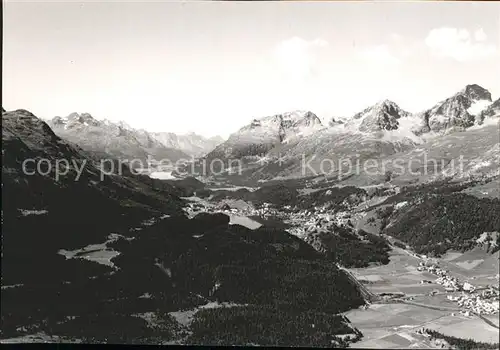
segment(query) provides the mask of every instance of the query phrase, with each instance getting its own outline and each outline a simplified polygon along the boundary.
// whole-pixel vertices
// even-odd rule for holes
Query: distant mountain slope
[[[174,133],[164,132],[155,132],[150,135],[166,147],[178,149],[193,157],[199,157],[208,153],[225,140],[222,137],[218,136],[207,138],[204,137],[195,133],[190,133],[183,135],[179,135]]]
[[[145,214],[159,212],[180,212],[181,200],[175,196],[165,192],[160,196],[149,189],[149,184],[143,183],[140,177],[112,175],[107,176],[101,173],[101,164],[78,146],[68,143],[55,134],[47,124],[26,110],[16,110],[2,113],[2,153],[3,213],[9,212],[16,218],[22,210],[45,210],[63,215],[68,219],[73,218],[78,221],[89,215],[109,222],[115,214],[121,216],[126,208],[135,208]],[[65,171],[65,164],[61,162],[67,162],[68,167]],[[58,168],[61,174],[57,178]],[[118,174],[117,166],[114,173]]]
[[[496,118],[500,117],[500,98],[499,98],[483,110],[482,110],[480,115],[481,117],[481,122],[484,122],[485,118]]]
[[[385,157],[382,162],[378,162],[375,166],[370,169],[370,174],[365,171],[361,171],[351,178],[344,178],[346,184],[369,185],[383,182],[389,172],[392,184],[399,185],[405,185],[415,182],[425,182],[451,178],[457,181],[467,181],[471,179],[492,178],[499,176],[500,162],[498,155],[500,151],[500,123],[491,121],[480,126],[475,126],[461,132],[453,132],[439,137],[435,137],[408,150]]]
[[[243,127],[235,133],[231,134],[228,140],[218,146],[206,156],[207,159],[222,158],[237,158],[247,156],[254,156],[264,154],[277,145],[289,142],[294,139],[303,137],[323,128],[321,121],[314,113],[307,111],[294,111],[258,119],[254,119],[251,123]]]
[[[362,132],[375,132],[383,130],[395,130],[400,128],[400,119],[409,117],[410,113],[401,109],[396,103],[388,100],[384,100],[370,107],[369,107],[353,116],[346,125],[346,128],[353,127]]]
[[[422,123],[417,133],[436,132],[445,132],[451,129],[457,129],[462,130],[472,126],[481,118],[475,118],[480,115],[481,111],[492,101],[490,92],[477,84],[468,85],[459,92],[443,101],[441,101],[431,108],[418,114]]]
[[[323,127],[312,113],[304,115],[301,128],[283,128],[279,117],[267,117],[260,121],[255,121],[234,134],[222,145],[209,155],[214,157],[242,159],[244,166],[247,170],[244,176],[254,180],[270,179],[276,177],[290,177],[312,176],[326,173],[333,175],[338,170],[338,163],[343,160],[355,162],[357,160],[376,159],[410,149],[423,140],[412,133],[411,128],[418,120],[391,101],[385,100],[360,112],[344,123],[333,122],[329,127]],[[247,153],[239,153],[233,150],[243,150]],[[229,157],[224,152],[228,153]]]
[[[134,129],[124,123],[114,123],[106,120],[98,121],[87,113],[79,114],[73,113],[64,118],[56,117],[51,120],[49,124],[57,135],[77,144],[84,149],[90,151],[95,152],[106,153],[122,160],[131,160],[135,159],[138,160],[130,165],[134,167],[140,166],[141,163],[146,168],[149,155],[156,160],[167,159],[174,163],[180,159],[189,159],[188,155],[180,150],[167,147],[157,140],[147,131]]]
[[[346,121],[345,118],[337,117],[333,117],[329,119],[328,119],[327,123],[325,120],[324,125],[328,125],[329,127],[333,127],[341,124],[345,124]]]
[[[342,173],[344,179],[355,174],[349,167],[349,161],[353,167],[357,161],[382,160],[393,155],[403,154],[418,146],[435,142],[439,143],[440,138],[458,131],[471,130],[462,136],[466,139],[482,132],[473,129],[483,124],[492,124],[491,117],[499,114],[498,100],[491,103],[491,93],[477,84],[466,85],[462,90],[425,111],[417,114],[409,113],[390,100],[384,100],[357,113],[350,118],[331,118],[326,127],[321,123],[320,119],[311,112],[296,112],[257,119],[230,136],[228,140],[220,145],[205,157],[208,163],[223,160],[225,168],[216,165],[213,169],[203,168],[203,174],[216,174],[222,180],[236,181],[241,185],[247,180],[251,182],[276,178],[315,176],[335,176]],[[367,173],[361,170],[352,179],[361,179]],[[283,123],[287,116],[294,116],[294,122]],[[487,138],[490,147],[494,147],[495,142],[491,143],[491,138]],[[378,174],[369,181],[379,181]],[[347,169],[338,163],[347,162]],[[240,166],[235,168],[234,163]]]
[[[438,255],[444,253],[449,249],[466,251],[476,247],[477,239],[485,232],[500,232],[500,219],[498,215],[500,211],[500,198],[491,199],[487,198],[481,199],[461,193],[452,194],[423,194],[410,199],[410,203],[392,213],[388,218],[388,224],[383,232],[389,235],[398,238],[411,245],[417,253],[427,254],[432,252]]]
[[[200,213],[190,220],[182,213],[183,201],[175,195],[173,185],[164,182],[157,191],[150,188],[147,176],[111,175],[102,177],[98,159],[55,134],[46,123],[24,109],[2,113],[2,327],[0,339],[37,334],[48,334],[86,343],[143,343],[158,344],[173,340],[182,341],[187,330],[172,315],[195,312],[200,305],[218,305],[222,302],[242,305],[240,315],[231,314],[231,323],[244,321],[243,331],[233,341],[223,338],[223,345],[248,344],[258,328],[265,324],[273,328],[260,341],[265,345],[292,345],[347,346],[352,340],[339,338],[345,333],[361,336],[340,313],[364,305],[364,300],[358,287],[333,260],[320,254],[305,242],[283,230],[262,227],[254,231],[238,225],[232,225],[227,215]],[[189,342],[214,342],[217,333],[206,333],[194,326]],[[69,161],[68,173],[56,179],[56,161]],[[209,321],[200,324],[223,331],[216,313],[214,318],[207,309]],[[304,322],[320,324],[299,335],[294,331],[303,328]],[[185,187],[200,188],[204,185],[192,179],[183,181]],[[88,258],[94,253],[101,255],[98,263]],[[284,332],[290,334],[286,340],[275,336]],[[91,118],[81,122],[91,124]]]
[[[119,176],[116,160],[111,170],[111,164],[101,167],[99,159],[57,136],[46,123],[26,110],[16,110],[2,113],[2,260],[9,268],[2,265],[2,283],[22,283],[28,285],[39,283],[46,288],[49,283],[56,283],[56,290],[68,276],[62,277],[68,271],[66,267],[77,269],[70,273],[77,279],[89,278],[79,274],[79,269],[72,264],[64,265],[66,259],[57,253],[61,248],[74,249],[106,241],[110,234],[127,232],[145,220],[162,215],[169,215],[173,217],[183,217],[183,202],[176,194],[176,189],[166,185],[159,191],[155,191],[145,176],[135,176],[125,169]],[[94,266],[94,273],[103,273]],[[101,173],[103,169],[107,170],[107,174]],[[2,311],[5,302],[2,297]],[[36,297],[43,298],[41,293]],[[93,269],[91,265],[87,271]]]

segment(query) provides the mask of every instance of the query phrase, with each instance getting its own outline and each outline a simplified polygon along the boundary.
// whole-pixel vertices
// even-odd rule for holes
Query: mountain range
[[[223,159],[240,159],[244,165],[244,173],[252,180],[268,180],[275,177],[296,177],[313,175],[309,173],[301,173],[303,161],[319,172],[320,163],[325,159],[336,162],[346,158],[351,159],[356,153],[358,160],[378,159],[408,151],[431,140],[486,124],[494,124],[498,121],[500,100],[492,101],[491,93],[479,85],[473,84],[467,86],[452,96],[419,113],[409,113],[392,101],[384,100],[362,110],[349,118],[332,118],[326,125],[311,111],[297,111],[256,119],[229,136],[228,140],[218,146],[204,157],[204,160]],[[322,171],[332,173],[331,163],[322,163],[328,168]]]
[[[302,336],[299,345],[314,344],[348,346],[341,334],[352,334],[358,339],[362,336],[340,313],[363,305],[364,300],[357,286],[335,262],[327,259],[305,242],[281,229],[268,227],[252,230],[240,225],[232,225],[227,215],[202,212],[190,219],[185,212],[186,200],[179,196],[189,189],[180,181],[172,185],[165,181],[157,188],[147,175],[136,175],[128,171],[104,176],[98,155],[58,136],[47,123],[25,110],[2,112],[2,287],[0,340],[19,337],[24,340],[35,332],[41,337],[54,337],[61,342],[163,344],[174,341],[191,344],[216,344],[217,332],[210,332],[212,339],[206,340],[203,331],[189,336],[189,324],[177,320],[175,312],[196,312],[205,305],[241,304],[241,316],[233,315],[231,321],[243,318],[250,327],[258,330],[264,322],[270,330],[262,336],[255,331],[266,345],[275,334],[284,334],[284,345],[298,345],[293,335],[302,324],[321,321],[325,329],[320,339]],[[243,345],[248,343],[245,329],[242,335],[234,333],[234,339],[224,339],[224,343]],[[78,123],[85,127],[96,126],[95,121],[85,116]],[[68,166],[57,167],[63,159],[69,162]],[[57,171],[65,171],[65,176],[57,177]],[[145,316],[155,318],[152,324]],[[100,257],[92,261],[93,253]],[[193,179],[194,184],[204,184]]]
[[[307,111],[295,111],[252,120],[250,124],[243,127],[237,132],[230,135],[227,141],[218,146],[206,156],[210,158],[237,157],[260,155],[270,150],[278,144],[290,142],[291,140],[302,137],[322,128],[322,124],[320,120],[314,113]]]
[[[146,164],[149,155],[156,160],[167,159],[173,162],[183,159],[200,156],[210,151],[219,143],[224,140],[219,137],[206,138],[194,133],[183,135],[165,132],[149,132],[145,130],[133,128],[124,122],[114,122],[107,120],[97,120],[88,113],[72,113],[65,117],[56,117],[47,122],[57,135],[77,144],[85,150],[101,154],[107,154],[122,159],[139,159],[142,164]]]
[[[220,136],[215,136],[207,138],[192,132],[183,135],[167,132],[152,132],[151,135],[158,141],[165,146],[168,147],[181,150],[190,156],[199,157],[204,155],[214,149],[214,148],[225,140]]]
[[[8,210],[45,210],[50,208],[55,211],[60,210],[71,216],[78,216],[79,206],[92,198],[92,203],[105,205],[108,217],[113,210],[120,205],[118,198],[128,197],[129,207],[141,208],[162,207],[155,194],[149,190],[149,183],[143,183],[141,176],[132,176],[125,165],[118,173],[118,168],[111,174],[109,169],[105,169],[106,164],[100,162],[100,155],[83,149],[77,145],[56,135],[46,122],[38,118],[28,111],[20,109],[15,111],[9,111],[2,114],[2,159],[3,187],[2,194],[11,200],[4,202],[2,208],[4,212]],[[66,205],[77,198],[83,202],[74,203],[71,207]],[[109,171],[109,176],[100,177],[103,170]],[[160,210],[169,212],[169,205],[167,204]],[[176,202],[171,197],[167,196],[167,202]],[[68,164],[57,164],[63,160]],[[57,176],[58,171],[65,175]]]
[[[406,300],[387,290],[405,290],[427,300],[438,285],[416,285],[419,278],[429,278],[415,267],[427,255],[437,259],[449,250],[480,254],[480,266],[462,269],[474,284],[484,277],[498,274],[500,172],[499,100],[492,101],[490,93],[474,84],[421,113],[411,114],[387,99],[346,118],[336,118],[324,123],[311,111],[295,111],[253,120],[199,160],[241,158],[244,173],[233,177],[224,172],[215,185],[209,177],[162,180],[132,173],[126,163],[109,175],[109,166],[115,167],[120,157],[185,156],[188,148],[201,155],[201,142],[192,134],[187,142],[166,133],[160,134],[135,129],[122,122],[99,121],[85,113],[56,118],[47,123],[26,110],[2,111],[2,324],[0,338],[14,341],[34,334],[62,341],[94,343],[264,345],[346,347],[362,338],[362,332],[343,314],[352,311],[372,318],[364,337],[372,336],[375,320],[386,330],[388,312],[380,319],[375,312],[393,297],[402,305]],[[332,177],[342,171],[343,181],[301,173],[303,159],[327,172],[320,160],[352,158],[363,160],[385,160],[390,164],[375,175],[333,168]],[[399,174],[390,166],[400,160],[414,171],[426,164],[425,154],[441,162],[435,171],[425,175]],[[374,279],[365,285],[348,268],[367,269],[371,277],[378,265],[382,289],[373,289]],[[238,178],[256,184],[251,188],[233,188]],[[409,323],[406,316],[389,328],[399,331]],[[450,165],[464,155],[466,159],[459,173]],[[251,229],[237,219],[247,219],[259,224]],[[433,314],[442,298],[429,301]],[[113,162],[104,166],[103,156]],[[485,243],[484,252],[476,252]]]
[[[496,121],[500,110],[500,99],[493,101],[490,92],[477,84],[469,84],[453,95],[418,113],[410,113],[391,100],[386,99],[364,109],[350,117],[338,117],[322,120],[311,111],[299,110],[255,119],[235,132],[225,141],[219,136],[208,138],[192,133],[183,135],[167,132],[151,132],[131,127],[124,122],[114,122],[107,120],[98,120],[87,113],[73,113],[65,117],[55,117],[47,123],[57,135],[100,157],[107,155],[121,159],[139,159],[143,168],[149,159],[168,159],[173,162],[183,159],[197,158],[196,165],[201,160],[208,161],[216,159],[225,162],[236,159],[242,162],[247,178],[253,181],[282,177],[310,176],[309,169],[317,169],[323,163],[323,172],[332,173],[331,161],[336,162],[345,158],[351,159],[353,154],[357,154],[359,160],[378,159],[410,150],[433,139]],[[303,174],[303,161],[310,165]],[[326,164],[323,159],[328,159],[330,163]],[[134,163],[131,167],[141,167]]]
[[[481,124],[481,112],[492,103],[491,92],[478,85],[468,85],[462,90],[443,101],[441,101],[431,108],[417,115],[423,123],[422,127],[418,132],[423,133],[432,131],[436,132],[447,131],[457,129],[462,130],[477,124]]]

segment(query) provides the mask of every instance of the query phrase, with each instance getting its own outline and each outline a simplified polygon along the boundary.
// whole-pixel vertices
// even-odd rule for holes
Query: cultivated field
[[[436,277],[429,273],[417,271],[418,264],[421,260],[406,253],[404,250],[394,247],[391,253],[391,260],[389,264],[385,265],[366,268],[349,269],[360,282],[367,281],[366,285],[369,290],[375,294],[386,293],[403,293],[407,295],[422,295],[436,290],[440,292],[444,292],[444,288],[436,283],[424,284],[419,283],[423,280],[435,281]]]
[[[499,330],[489,325],[475,315],[468,317],[459,314],[459,306],[454,302],[448,300],[447,295],[457,295],[461,293],[447,293],[442,286],[434,283],[437,277],[425,271],[417,271],[417,266],[421,260],[402,249],[395,247],[391,254],[391,262],[386,265],[348,270],[374,294],[389,293],[403,293],[407,296],[411,296],[410,304],[399,303],[373,304],[366,310],[361,309],[349,311],[346,315],[352,323],[356,327],[364,334],[363,340],[354,344],[359,348],[431,348],[435,347],[430,340],[416,331],[423,328],[433,329],[447,335],[463,338],[471,338],[477,341],[494,343],[498,342]],[[453,252],[439,260],[439,264],[461,280],[467,280],[479,287],[496,283],[492,278],[498,273],[498,253],[489,256],[476,250],[465,254]],[[498,314],[484,316],[498,325]],[[465,264],[463,262],[482,260],[480,262]],[[431,281],[432,283],[419,283],[423,280]]]
[[[355,310],[349,311],[346,315],[353,325],[363,333],[363,337],[361,341],[354,344],[356,348],[407,348],[411,346],[418,346],[415,344],[422,344],[429,341],[424,337],[415,333],[415,331],[429,324],[447,316],[449,312],[425,309],[417,306],[402,304],[372,304],[368,310]]]

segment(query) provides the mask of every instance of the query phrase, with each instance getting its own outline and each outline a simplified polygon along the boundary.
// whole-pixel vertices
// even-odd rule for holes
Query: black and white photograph
[[[7,0],[2,2],[2,90],[1,313],[0,343],[107,344],[174,346],[211,346],[408,349],[499,349],[500,169],[500,1],[253,1]]]

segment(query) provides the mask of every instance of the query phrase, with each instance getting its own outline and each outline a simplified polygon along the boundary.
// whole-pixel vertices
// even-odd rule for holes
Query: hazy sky
[[[411,112],[420,111],[449,96],[470,83],[477,83],[490,90],[494,98],[500,97],[500,3],[431,2],[329,2],[130,2],[79,2],[66,0],[62,2],[32,2],[4,1],[3,56],[3,105],[7,110],[24,108],[43,118],[66,115],[72,112],[88,112],[98,119],[123,120],[133,126],[153,131],[196,132],[208,136],[218,134],[226,136],[252,119],[295,109],[311,110],[321,117],[349,116],[382,99],[389,98]]]

